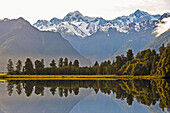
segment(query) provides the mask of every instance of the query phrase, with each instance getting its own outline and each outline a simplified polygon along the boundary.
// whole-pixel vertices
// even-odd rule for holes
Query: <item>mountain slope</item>
[[[68,36],[64,38],[67,39],[79,53],[94,61],[96,60],[101,61],[106,60],[115,55],[125,54],[127,51],[127,49],[132,49],[136,52],[137,52],[142,49],[143,49],[150,43],[155,39],[155,34],[152,34],[153,29],[157,26],[154,25],[158,22],[156,21],[145,21],[147,22],[135,23],[128,24],[126,28],[127,32],[123,32],[117,31],[117,29],[111,27],[107,29],[103,30],[104,28],[97,31],[97,32],[90,36],[85,38],[86,39],[82,39],[78,37]],[[140,26],[140,29],[136,30],[133,28],[136,26]]]
[[[154,49],[158,51],[160,46],[164,43],[166,47],[168,43],[169,45],[170,43],[170,28],[169,30],[165,32],[159,36],[148,45],[147,46],[146,48],[149,48]]]
[[[58,59],[60,57],[67,57],[72,60],[74,59],[78,59],[80,60],[80,64],[85,65],[91,64],[90,63],[90,61],[85,58],[78,53],[70,44],[70,43],[61,36],[60,33],[48,32],[42,31],[44,32],[42,32],[35,28],[22,18],[18,18],[20,19],[5,21],[0,21],[0,63],[5,65],[7,61],[10,57],[14,60],[20,59],[24,60],[26,57],[30,57],[34,59],[43,58],[49,63],[54,57],[54,59]]]

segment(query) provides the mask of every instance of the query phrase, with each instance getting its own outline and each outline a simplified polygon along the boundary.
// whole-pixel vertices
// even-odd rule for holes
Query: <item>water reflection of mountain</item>
[[[103,94],[112,95],[110,94],[114,94],[116,95],[116,99],[122,100],[126,100],[127,104],[131,106],[131,104],[132,106],[135,98],[138,103],[148,106],[153,106],[158,102],[159,102],[159,107],[164,111],[165,108],[168,112],[170,109],[170,96],[169,91],[170,93],[169,81],[163,80],[125,80],[105,81],[91,81],[93,80],[87,81],[88,80],[80,81],[76,80],[74,81],[70,81],[66,80],[68,81],[8,81],[7,89],[8,91],[8,95],[11,96],[13,92],[14,86],[16,87],[16,91],[19,96],[20,94],[24,93],[29,97],[33,94],[33,90],[35,95],[39,95],[44,96],[45,94],[44,95],[45,88],[50,88],[49,92],[54,96],[58,95],[61,97],[67,97],[72,94],[77,95],[79,95],[80,91],[79,92],[80,88],[91,88],[95,91],[96,95],[100,90]],[[152,107],[147,108],[152,110]]]

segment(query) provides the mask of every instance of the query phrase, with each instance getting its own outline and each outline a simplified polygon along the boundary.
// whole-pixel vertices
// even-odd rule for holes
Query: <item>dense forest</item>
[[[67,58],[60,58],[58,62],[58,67],[55,60],[53,59],[50,64],[50,67],[45,67],[44,63],[44,59],[39,60],[35,60],[34,65],[30,58],[27,58],[24,65],[23,67],[20,59],[16,64],[16,68],[14,71],[14,68],[13,63],[11,59],[8,60],[7,68],[8,72],[8,74],[15,75],[66,75],[109,75],[113,74],[120,75],[154,75],[160,77],[164,77],[169,78],[170,76],[170,47],[169,43],[166,48],[163,43],[162,45],[159,49],[159,54],[154,50],[149,49],[138,52],[135,57],[131,49],[129,49],[125,57],[125,55],[116,56],[115,60],[112,61],[108,60],[100,63],[100,64],[96,61],[94,65],[89,67],[80,67],[79,65],[79,61],[77,60],[73,61],[75,62],[70,61],[69,62]]]

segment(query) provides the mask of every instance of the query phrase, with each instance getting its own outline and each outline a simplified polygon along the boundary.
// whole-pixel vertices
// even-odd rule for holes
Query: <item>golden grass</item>
[[[1,77],[0,81],[3,80],[116,80],[121,79],[125,80],[134,79],[153,79],[154,77],[154,79],[157,77],[153,76],[141,76],[125,75],[12,75],[0,74],[0,79]]]
[[[117,80],[121,79],[122,80],[129,80],[133,78],[0,78],[0,81],[4,81],[15,80]]]
[[[5,75],[7,74],[0,74],[0,76]]]

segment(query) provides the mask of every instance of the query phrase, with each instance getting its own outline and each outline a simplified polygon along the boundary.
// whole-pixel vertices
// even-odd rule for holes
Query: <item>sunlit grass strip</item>
[[[0,76],[5,75],[7,74],[0,74]]]
[[[144,78],[146,79],[147,77],[147,79],[156,78],[155,76],[140,76],[126,75],[8,75],[2,74],[1,73],[0,78],[62,78],[60,79],[69,78],[83,78],[81,79],[88,78],[133,78],[137,79]]]
[[[125,80],[129,80],[133,78],[0,78],[0,81],[4,81],[17,80],[120,80],[118,79]]]

